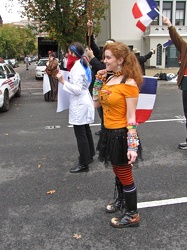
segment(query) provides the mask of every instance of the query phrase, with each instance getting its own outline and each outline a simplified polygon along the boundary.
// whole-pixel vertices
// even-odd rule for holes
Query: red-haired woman
[[[125,211],[121,217],[111,219],[110,224],[111,226],[120,228],[122,227],[137,226],[139,225],[140,217],[137,208],[137,192],[135,183],[133,178],[132,171],[133,164],[137,157],[137,153],[139,142],[136,129],[137,128],[136,117],[135,113],[139,94],[139,88],[143,81],[141,69],[136,57],[133,52],[130,51],[129,47],[122,43],[116,42],[107,44],[104,48],[104,62],[106,65],[106,70],[98,71],[97,79],[94,85],[93,94],[93,98],[96,108],[102,105],[104,116],[104,128],[101,133],[97,148],[99,152],[99,160],[104,161],[107,166],[110,162],[112,165],[116,180],[119,193],[118,199],[114,203],[110,204],[106,207],[106,211],[110,213],[118,211],[121,207],[125,208]],[[109,71],[114,73],[106,80],[105,77]],[[100,90],[99,83],[103,80],[104,82]]]

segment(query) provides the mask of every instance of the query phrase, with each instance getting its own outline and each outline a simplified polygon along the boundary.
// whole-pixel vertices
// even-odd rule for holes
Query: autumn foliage
[[[22,16],[25,16],[31,19],[37,20],[40,24],[39,27],[33,27],[39,32],[47,32],[52,39],[56,39],[63,49],[66,49],[70,43],[74,41],[78,41],[84,44],[85,42],[85,36],[87,29],[87,20],[91,17],[94,22],[94,33],[98,34],[100,30],[100,20],[105,17],[105,11],[107,7],[104,0],[85,1],[81,0],[19,0],[25,11],[22,12]]]

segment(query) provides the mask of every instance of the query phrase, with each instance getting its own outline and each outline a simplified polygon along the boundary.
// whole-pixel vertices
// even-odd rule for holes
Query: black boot
[[[131,227],[135,227],[139,226],[140,221],[140,217],[138,212],[137,209],[137,192],[136,190],[132,192],[124,192],[125,195],[126,207],[127,210],[125,212],[121,217],[117,218],[112,218],[110,222],[110,225],[114,227],[120,228]]]
[[[125,200],[123,190],[123,186],[120,181],[118,177],[116,177],[115,180],[115,192],[114,196],[116,196],[116,191],[117,193],[117,197],[114,202],[107,205],[106,208],[106,212],[109,213],[114,213],[118,211],[123,209],[125,206]]]

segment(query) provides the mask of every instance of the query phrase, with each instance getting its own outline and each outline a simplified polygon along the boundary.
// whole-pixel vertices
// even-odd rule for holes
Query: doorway
[[[179,53],[174,44],[171,45],[166,48],[166,50],[165,57],[166,55],[165,62],[165,66],[166,68],[173,67],[179,67],[178,59],[179,57]]]

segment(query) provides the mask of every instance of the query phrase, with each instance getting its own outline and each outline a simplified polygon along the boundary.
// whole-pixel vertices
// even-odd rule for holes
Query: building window
[[[156,65],[162,65],[162,46],[163,45],[159,44],[157,46],[157,51],[156,56],[157,54],[156,61]]]
[[[175,25],[184,25],[185,23],[185,9],[186,5],[185,7],[186,2],[182,1],[178,2],[176,2],[176,14],[175,21]]]
[[[163,15],[168,18],[172,21],[172,2],[170,1],[166,1],[168,2],[164,1],[163,4]]]

